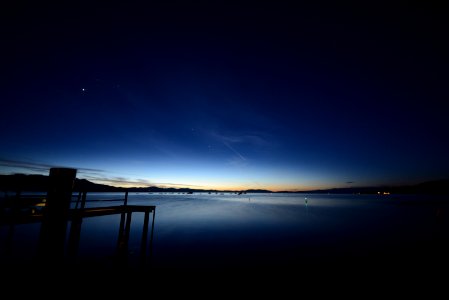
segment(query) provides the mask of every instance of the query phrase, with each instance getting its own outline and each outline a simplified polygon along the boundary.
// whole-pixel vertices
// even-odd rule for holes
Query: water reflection
[[[447,199],[427,196],[363,195],[274,194],[220,195],[196,194],[191,195],[165,194],[137,194],[129,193],[128,205],[153,205],[158,207],[157,221],[154,227],[154,239],[151,262],[154,268],[241,267],[286,267],[342,262],[393,262],[419,261],[426,263],[423,259],[446,259],[443,255],[433,256],[447,249],[448,242]],[[80,262],[109,266],[113,264],[117,248],[118,228],[126,228],[126,219],[122,222],[121,214],[83,219],[80,232],[76,256]],[[122,232],[127,241],[127,264],[139,265],[141,246],[145,217],[143,213],[133,213],[132,226]],[[22,231],[16,226],[14,240],[33,231],[28,228]],[[114,194],[91,194],[93,198],[103,199],[111,198]],[[111,205],[106,201],[94,203],[86,202],[86,207]],[[8,231],[1,227],[1,238],[8,237]],[[23,244],[32,243],[27,239]]]
[[[162,267],[168,266],[203,267],[240,266],[291,266],[313,261],[344,261],[369,258],[404,261],[422,248],[419,244],[428,247],[424,254],[436,247],[446,247],[446,240],[436,245],[435,233],[441,231],[447,232],[447,221],[436,224],[435,211],[438,206],[447,206],[447,199],[433,199],[427,196],[404,196],[386,197],[374,195],[307,195],[307,207],[304,202],[305,195],[277,194],[253,194],[248,202],[248,194],[243,197],[234,195],[192,195],[188,196],[166,195],[162,198],[149,198],[150,203],[158,205],[158,220],[155,237],[155,265]]]

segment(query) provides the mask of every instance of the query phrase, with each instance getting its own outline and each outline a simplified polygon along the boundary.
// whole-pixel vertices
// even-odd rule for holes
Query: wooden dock
[[[68,239],[63,251],[66,260],[72,261],[76,260],[82,224],[83,219],[118,214],[121,216],[120,220],[117,243],[117,262],[121,265],[125,265],[127,261],[128,251],[128,242],[131,225],[132,213],[144,213],[144,218],[141,241],[140,266],[146,266],[151,259],[154,230],[155,212],[156,206],[152,205],[128,205],[128,192],[125,192],[125,197],[121,199],[113,199],[87,200],[87,192],[80,192],[75,201],[71,201],[73,208],[68,209],[66,216],[66,224],[71,224],[68,226],[69,232]],[[11,234],[15,233],[13,229],[15,225],[35,223],[41,223],[41,231],[43,231],[47,216],[46,209],[45,196],[40,195],[29,195],[23,196],[18,193],[15,197],[11,197],[8,202],[8,206],[2,208],[0,212],[0,226],[9,226]],[[87,202],[122,202],[122,205],[116,205],[96,207],[85,207]],[[50,243],[44,251],[48,253],[48,246],[55,247],[54,243]],[[149,229],[150,221],[150,214],[152,214],[151,229]],[[12,235],[7,240],[13,241]]]

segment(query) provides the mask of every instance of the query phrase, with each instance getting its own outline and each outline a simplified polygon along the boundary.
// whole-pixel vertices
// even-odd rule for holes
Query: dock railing
[[[138,212],[144,213],[144,219],[142,233],[140,255],[140,265],[145,266],[150,261],[152,256],[154,230],[155,214],[156,206],[152,205],[128,205],[128,193],[126,190],[124,198],[120,199],[95,199],[87,200],[87,192],[79,192],[74,208],[70,209],[69,218],[72,222],[70,229],[68,251],[68,255],[72,257],[76,257],[76,251],[78,248],[79,239],[82,220],[85,218],[103,216],[117,214],[121,214],[117,243],[117,255],[118,261],[122,264],[126,264],[131,223],[133,213]],[[91,203],[100,202],[123,202],[123,205],[116,205],[96,207],[86,207],[87,202]],[[152,216],[150,236],[148,240],[150,213]]]

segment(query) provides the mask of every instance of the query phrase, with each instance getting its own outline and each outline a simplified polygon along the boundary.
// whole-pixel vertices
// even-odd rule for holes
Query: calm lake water
[[[339,195],[317,194],[163,194],[129,193],[128,205],[155,205],[154,233],[149,258],[151,266],[156,268],[241,267],[284,267],[350,261],[349,262],[390,260],[407,262],[410,258],[423,264],[444,260],[448,236],[448,197],[403,195]],[[111,266],[117,249],[120,215],[83,218],[76,261],[80,264],[105,267]],[[12,231],[8,225],[0,227],[1,262],[25,264],[32,260],[35,254],[39,236],[40,224],[15,225]],[[137,265],[140,257],[142,231],[144,219],[143,213],[133,213],[128,244],[129,265]],[[124,197],[124,193],[89,193],[87,200],[119,199]],[[118,205],[122,202],[87,202],[86,207]]]

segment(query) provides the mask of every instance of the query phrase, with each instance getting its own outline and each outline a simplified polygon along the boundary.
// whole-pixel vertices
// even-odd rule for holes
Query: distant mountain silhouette
[[[13,175],[0,175],[0,189],[4,191],[22,191],[45,192],[48,190],[49,180],[49,176],[41,175],[35,175],[15,174]],[[101,184],[97,184],[89,181],[85,179],[80,179],[76,178],[75,180],[74,191],[106,192],[107,191],[111,192],[118,191],[123,191],[127,189]]]
[[[248,193],[272,193],[272,191],[263,189],[249,189],[244,192]]]
[[[320,193],[343,194],[376,194],[380,193],[403,194],[449,194],[449,179],[441,179],[443,180],[429,181],[414,185],[394,186],[364,187],[338,188],[304,191],[290,191],[274,192],[264,189],[249,189],[242,192],[249,193]],[[230,191],[207,189],[173,188],[164,188],[155,186],[145,187],[133,187],[129,188],[117,187],[101,184],[97,184],[87,180],[76,178],[73,192],[81,191],[96,192],[119,192],[123,191],[136,192],[163,193],[237,193],[243,191]],[[0,175],[0,191],[21,191],[46,192],[49,184],[49,177],[44,175],[35,175],[16,174],[12,175]]]

